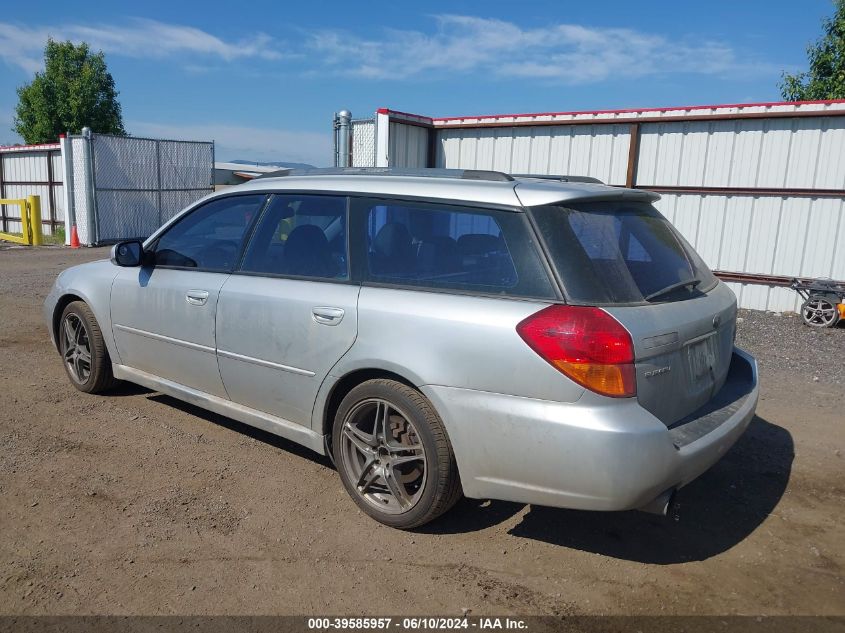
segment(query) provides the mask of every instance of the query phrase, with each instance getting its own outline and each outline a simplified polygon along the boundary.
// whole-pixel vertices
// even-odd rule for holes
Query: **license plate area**
[[[714,371],[716,366],[717,358],[717,344],[716,331],[705,337],[690,341],[687,346],[687,360],[690,380],[695,385],[705,385],[713,382],[715,375]]]

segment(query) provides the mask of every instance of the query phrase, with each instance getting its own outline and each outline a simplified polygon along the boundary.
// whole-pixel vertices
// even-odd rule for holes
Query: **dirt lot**
[[[761,360],[762,398],[757,417],[742,440],[715,468],[679,493],[680,514],[672,520],[639,513],[601,514],[466,500],[437,524],[412,534],[381,527],[356,510],[328,461],[277,438],[145,390],[127,385],[108,397],[85,396],[71,388],[41,321],[40,305],[59,269],[105,255],[104,250],[0,249],[0,549],[0,614],[460,614],[464,608],[479,614],[845,614],[845,503],[845,386],[838,371],[825,371],[845,360],[845,328],[824,332],[807,331],[795,318],[745,314],[739,336]]]

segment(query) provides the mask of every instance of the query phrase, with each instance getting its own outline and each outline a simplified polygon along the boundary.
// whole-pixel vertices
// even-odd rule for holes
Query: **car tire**
[[[74,301],[67,305],[62,314],[58,325],[57,336],[59,351],[62,357],[65,370],[73,385],[82,392],[94,394],[101,393],[113,387],[115,383],[110,359],[101,330],[93,313],[88,305],[81,301]]]
[[[359,507],[375,520],[394,528],[411,529],[432,521],[450,509],[460,498],[462,493],[456,461],[448,436],[441,420],[431,404],[420,392],[405,384],[389,379],[375,379],[364,382],[352,389],[341,402],[334,420],[332,438],[333,456],[344,487]]]

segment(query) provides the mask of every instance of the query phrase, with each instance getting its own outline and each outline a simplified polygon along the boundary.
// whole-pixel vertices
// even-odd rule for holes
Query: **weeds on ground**
[[[64,226],[54,227],[52,235],[44,234],[43,237],[43,243],[53,245],[64,245],[66,237],[65,230]]]

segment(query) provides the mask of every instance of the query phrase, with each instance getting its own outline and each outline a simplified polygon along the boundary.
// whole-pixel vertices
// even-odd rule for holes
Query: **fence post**
[[[31,231],[31,245],[38,246],[42,245],[43,241],[42,237],[43,231],[41,212],[40,196],[36,195],[31,195],[27,197],[27,204],[29,227]]]
[[[636,185],[636,180],[639,157],[640,123],[631,123],[629,130],[629,134],[630,138],[629,145],[625,187],[633,189]]]
[[[93,247],[99,243],[99,214],[95,204],[97,199],[96,192],[95,161],[93,143],[93,135],[90,127],[82,127],[82,135],[85,140],[83,143],[83,150],[86,173],[86,185],[88,202],[87,235],[88,233],[86,244]]]
[[[65,244],[70,246],[70,239],[73,228],[76,223],[75,214],[74,180],[73,159],[73,146],[72,139],[67,135],[60,135],[61,152],[62,162],[62,173],[65,215],[64,226],[65,224]]]

